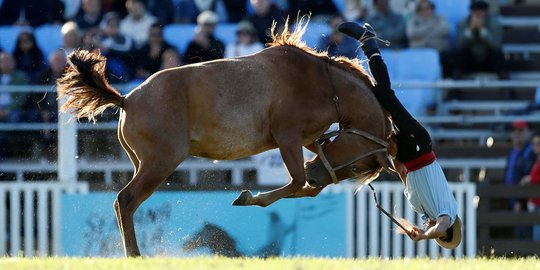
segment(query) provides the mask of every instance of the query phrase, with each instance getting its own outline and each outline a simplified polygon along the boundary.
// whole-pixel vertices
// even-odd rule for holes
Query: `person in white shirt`
[[[136,48],[140,48],[147,42],[148,38],[148,34],[150,27],[156,20],[156,18],[146,12],[146,8],[145,4],[143,0],[128,0],[126,3],[126,7],[128,11],[128,15],[121,21],[120,26],[120,32],[125,35],[129,37],[134,41]]]
[[[257,40],[256,31],[252,23],[248,21],[242,21],[238,23],[237,36],[237,42],[226,46],[225,57],[227,58],[243,56],[253,54],[260,51],[264,49],[264,45]]]

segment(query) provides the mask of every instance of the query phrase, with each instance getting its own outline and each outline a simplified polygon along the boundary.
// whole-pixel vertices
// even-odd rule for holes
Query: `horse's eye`
[[[354,173],[359,173],[360,171],[358,167],[354,166],[353,165],[352,170]]]

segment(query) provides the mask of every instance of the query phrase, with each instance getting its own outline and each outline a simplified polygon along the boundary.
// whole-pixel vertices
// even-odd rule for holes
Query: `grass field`
[[[248,258],[232,259],[211,257],[205,258],[173,259],[169,258],[134,259],[99,259],[89,258],[81,259],[59,258],[38,259],[4,258],[0,259],[0,270],[11,270],[34,269],[39,270],[52,269],[97,270],[101,269],[106,270],[163,270],[235,270],[246,269],[269,270],[312,270],[355,269],[368,270],[372,269],[383,270],[387,269],[391,270],[412,269],[417,270],[428,269],[432,270],[451,269],[508,270],[527,270],[540,269],[540,260],[536,258],[520,259],[496,259],[454,260],[407,259],[397,260],[371,259],[361,260],[339,259],[301,258],[277,259],[256,259]]]

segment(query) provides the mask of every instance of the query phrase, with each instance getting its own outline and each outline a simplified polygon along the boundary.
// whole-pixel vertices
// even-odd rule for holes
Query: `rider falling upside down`
[[[412,240],[435,239],[439,245],[445,248],[452,249],[458,246],[461,240],[461,221],[457,214],[457,203],[450,189],[445,176],[435,157],[430,136],[424,127],[414,119],[397,98],[391,87],[387,69],[380,53],[376,34],[369,24],[360,25],[352,22],[346,22],[337,27],[339,31],[360,41],[362,50],[369,60],[369,68],[376,82],[375,89],[375,95],[380,104],[389,112],[397,129],[396,137],[398,149],[395,165],[405,186],[404,193],[412,209],[421,215],[426,225],[426,231],[412,225],[410,232],[406,232]]]

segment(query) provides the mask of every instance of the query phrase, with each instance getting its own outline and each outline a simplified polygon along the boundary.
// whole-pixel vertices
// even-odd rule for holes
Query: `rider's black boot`
[[[376,34],[372,27],[365,22],[363,26],[353,22],[346,22],[341,24],[337,27],[338,31],[343,33],[360,41],[362,49],[365,55],[369,58],[374,54],[379,52],[379,48]]]

